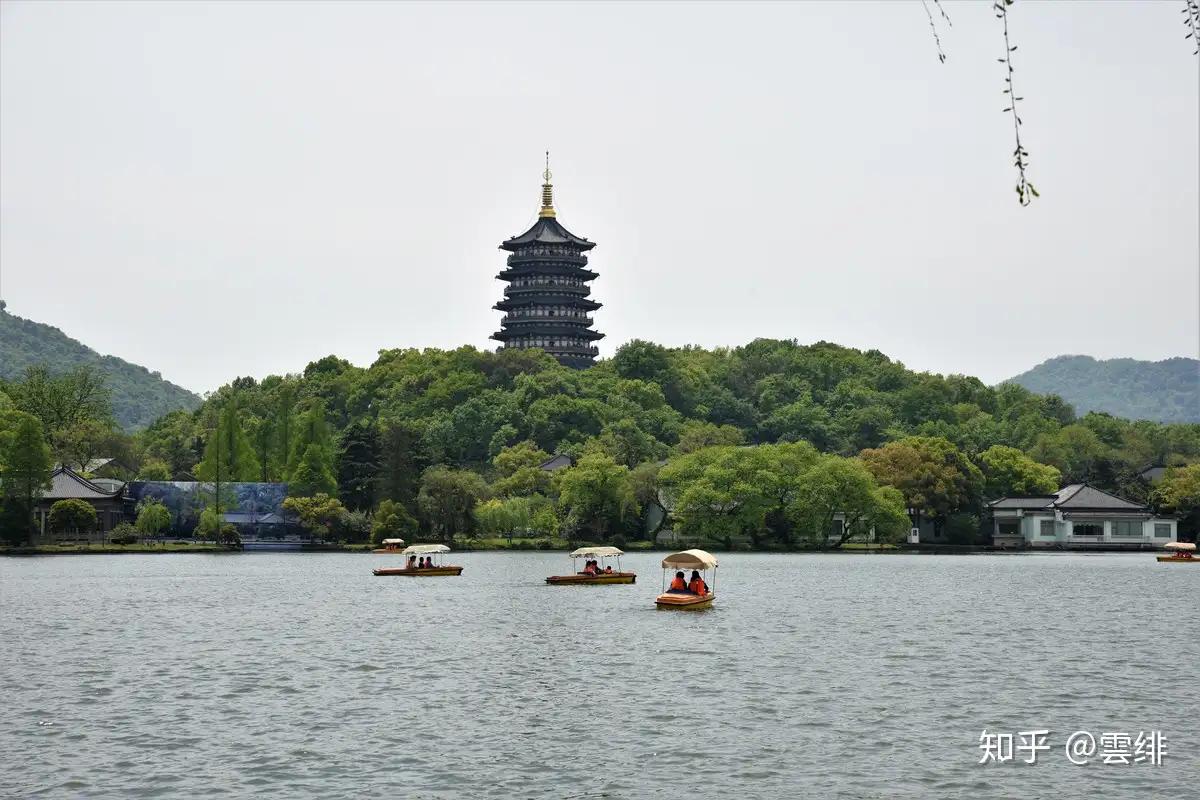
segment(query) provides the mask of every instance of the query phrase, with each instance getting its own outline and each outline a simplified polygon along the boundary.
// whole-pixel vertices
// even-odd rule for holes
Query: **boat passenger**
[[[416,562],[418,557],[414,555],[410,555],[407,565],[407,569],[415,569],[417,565]]]
[[[597,573],[597,567],[594,561],[589,560],[586,564],[585,568],[584,573],[589,576],[595,576]]]
[[[704,595],[708,593],[708,588],[701,576],[699,572],[694,570],[690,581],[688,585],[688,590],[698,595]]]
[[[681,593],[689,592],[683,571],[678,571],[671,584],[668,592]]]
[[[426,567],[426,561],[425,557],[422,556],[419,561],[418,565],[417,565],[419,569],[422,569]]]
[[[607,565],[604,571],[606,575],[607,574],[613,574],[613,571],[611,565]]]

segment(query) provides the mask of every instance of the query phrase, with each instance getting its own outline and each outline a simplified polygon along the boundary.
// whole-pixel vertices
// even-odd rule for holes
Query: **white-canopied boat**
[[[691,549],[669,555],[662,560],[664,591],[656,598],[656,606],[660,609],[675,609],[698,610],[710,608],[715,600],[715,576],[718,563],[716,557],[706,551],[695,549]],[[667,575],[670,570],[675,570],[676,574],[671,581],[668,589]],[[708,583],[708,572],[712,571],[712,584]],[[694,574],[689,580],[686,570],[691,570]]]
[[[404,539],[394,538],[383,539],[381,548],[372,549],[372,553],[400,553],[402,548],[405,544]]]
[[[401,576],[424,577],[461,575],[464,567],[457,565],[442,565],[442,558],[443,554],[450,552],[450,548],[442,544],[411,545],[400,552],[409,558],[404,568],[378,568],[373,571],[375,576]],[[425,566],[418,566],[418,557],[424,562]]]
[[[570,575],[550,576],[545,579],[547,584],[560,585],[621,584],[631,584],[636,582],[636,573],[621,571],[620,558],[624,554],[622,550],[609,546],[582,547],[569,554],[573,564],[580,558],[586,559],[585,569]],[[616,571],[612,570],[611,564],[606,564],[608,559],[616,559]],[[595,562],[594,569],[591,562]]]
[[[1187,563],[1200,564],[1200,558],[1196,558],[1194,554],[1196,550],[1196,544],[1188,542],[1170,542],[1163,545],[1165,550],[1174,551],[1169,555],[1163,555],[1157,556],[1157,561],[1165,563]]]

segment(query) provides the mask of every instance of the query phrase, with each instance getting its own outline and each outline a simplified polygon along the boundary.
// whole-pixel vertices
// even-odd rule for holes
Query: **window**
[[[1171,525],[1168,523],[1154,523],[1154,538],[1159,539],[1169,539],[1171,534]]]
[[[1056,534],[1055,520],[1040,520],[1040,535],[1044,538],[1054,538]]]
[[[1143,534],[1142,525],[1141,521],[1115,521],[1111,523],[1112,525],[1112,534],[1114,538],[1142,538]]]
[[[1095,522],[1076,522],[1073,526],[1073,536],[1094,536],[1099,537],[1103,535],[1103,523]]]

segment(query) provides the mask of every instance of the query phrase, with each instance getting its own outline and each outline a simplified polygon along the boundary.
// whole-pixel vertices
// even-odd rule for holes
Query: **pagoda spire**
[[[538,216],[541,218],[554,218],[556,215],[553,205],[552,185],[551,182],[552,174],[549,167],[549,151],[546,151],[546,168],[543,174],[544,182],[542,189],[542,206]]]

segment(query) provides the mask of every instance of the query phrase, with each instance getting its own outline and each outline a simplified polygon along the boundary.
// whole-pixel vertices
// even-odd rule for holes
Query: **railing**
[[[583,253],[571,252],[565,252],[561,253],[542,253],[530,254],[514,253],[509,255],[507,259],[507,264],[510,265],[520,262],[534,261],[543,262],[555,260],[566,260],[572,262],[570,266],[586,265],[588,261],[588,257]]]
[[[577,315],[567,314],[542,315],[515,313],[509,313],[502,317],[502,322],[550,321],[564,321],[576,323],[591,323],[595,320],[585,314],[579,314]]]
[[[559,293],[563,292],[589,294],[592,288],[584,284],[570,284],[562,282],[554,283],[511,284],[503,289],[505,294],[540,291],[550,293]]]

